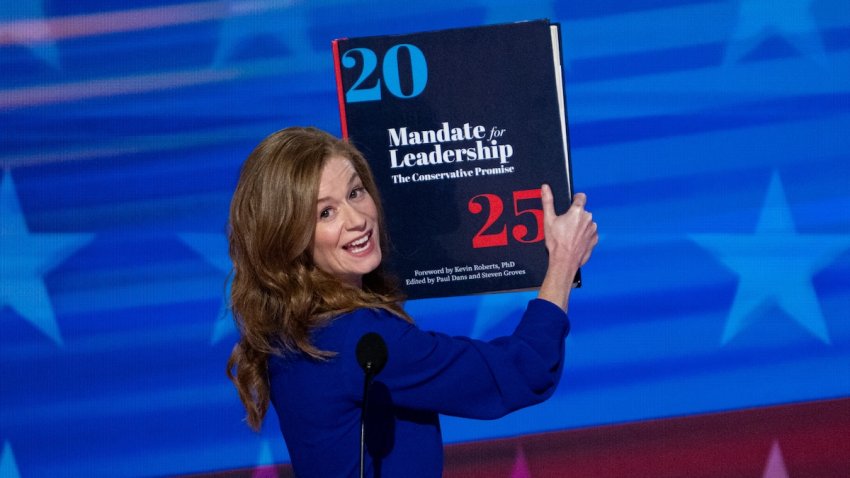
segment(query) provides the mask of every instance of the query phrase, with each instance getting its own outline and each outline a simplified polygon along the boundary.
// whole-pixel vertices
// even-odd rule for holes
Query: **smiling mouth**
[[[367,233],[367,234],[343,246],[343,250],[344,249],[353,254],[358,254],[363,252],[367,250],[371,245],[372,230]]]

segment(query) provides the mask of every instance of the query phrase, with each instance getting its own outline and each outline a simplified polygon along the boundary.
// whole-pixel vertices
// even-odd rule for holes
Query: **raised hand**
[[[557,304],[566,310],[572,280],[578,269],[586,263],[598,241],[597,224],[593,221],[591,213],[585,210],[587,199],[584,193],[575,194],[570,208],[563,215],[557,215],[554,209],[554,197],[548,185],[543,185],[541,189],[545,242],[549,255],[548,269],[538,296]]]

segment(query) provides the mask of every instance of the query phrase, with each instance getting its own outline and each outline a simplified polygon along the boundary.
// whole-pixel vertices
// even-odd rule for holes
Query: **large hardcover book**
[[[332,42],[343,134],[364,153],[374,173],[383,200],[390,240],[389,266],[411,299],[537,288],[543,280],[548,260],[543,238],[540,185],[547,182],[556,194],[556,210],[561,214],[569,205],[572,187],[558,25],[540,20],[518,23],[397,35],[339,39]]]

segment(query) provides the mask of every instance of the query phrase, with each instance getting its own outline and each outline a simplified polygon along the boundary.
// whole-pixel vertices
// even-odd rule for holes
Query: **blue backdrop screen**
[[[313,125],[340,134],[330,43],[333,38],[398,33],[541,18],[561,22],[575,188],[585,192],[603,237],[571,301],[572,332],[567,342],[568,364],[559,390],[550,401],[495,421],[443,420],[444,438],[449,443],[850,396],[850,10],[841,0],[661,0],[574,2],[439,1],[435,2],[223,0],[190,3],[25,0],[0,3],[0,410],[0,477],[75,476],[155,476],[237,468],[289,460],[273,414],[259,435],[250,431],[223,367],[237,335],[224,305],[229,267],[225,231],[229,202],[242,160],[266,134],[289,125]],[[486,339],[510,332],[531,292],[413,301],[406,306],[423,328]]]

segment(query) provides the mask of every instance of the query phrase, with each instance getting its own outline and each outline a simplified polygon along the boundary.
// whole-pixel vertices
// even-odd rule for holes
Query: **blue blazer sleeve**
[[[564,353],[564,340],[569,330],[569,324],[565,312],[548,301],[536,299],[530,301],[521,321],[512,335],[487,342],[420,330],[415,326],[382,311],[362,310],[353,313],[348,321],[349,328],[340,359],[354,368],[347,374],[350,389],[355,395],[362,392],[362,375],[355,357],[356,343],[363,334],[371,331],[379,333],[388,345],[388,360],[386,366],[374,379],[387,387],[394,406],[429,411],[455,416],[485,419],[498,418],[510,412],[545,400],[554,392],[562,372]]]

